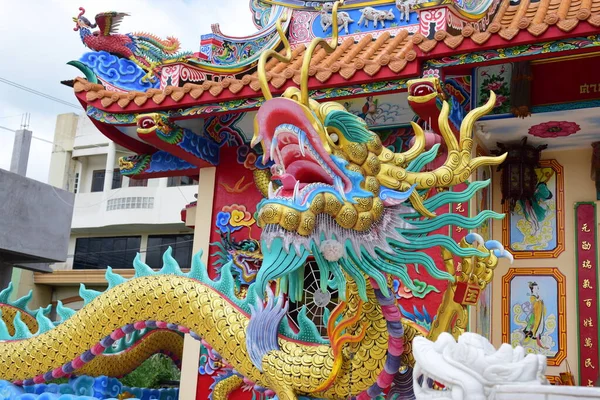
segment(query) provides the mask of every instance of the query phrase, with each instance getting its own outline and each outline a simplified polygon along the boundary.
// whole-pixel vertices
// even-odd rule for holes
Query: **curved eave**
[[[461,35],[452,36],[444,31],[438,31],[433,39],[428,39],[419,34],[391,37],[385,34],[374,40],[368,35],[356,43],[351,39],[344,40],[335,52],[326,55],[322,49],[315,52],[310,69],[309,88],[314,91],[316,99],[337,99],[360,96],[370,93],[386,93],[386,88],[374,90],[381,82],[406,79],[421,75],[422,64],[439,68],[468,67],[517,58],[521,59],[547,57],[549,52],[564,55],[598,50],[600,43],[600,14],[588,14],[586,20],[561,19],[552,25],[534,24],[534,20],[522,19],[517,28],[492,23],[486,32],[475,32],[465,29]],[[182,87],[168,87],[163,90],[153,89],[143,92],[118,93],[107,91],[100,85],[91,83],[81,78],[75,79],[73,86],[79,100],[85,105],[94,107],[107,114],[131,114],[169,110],[177,110],[181,116],[201,118],[207,115],[248,111],[258,108],[263,100],[257,75],[256,73],[237,79],[227,78],[220,82],[206,81],[201,84],[186,84]],[[304,46],[294,49],[292,64],[284,64],[271,59],[267,64],[267,76],[273,96],[281,94],[287,87],[299,85],[300,69]],[[395,86],[391,91],[403,90],[400,84]],[[561,46],[560,42],[571,40],[568,46]],[[334,88],[350,88],[338,92]]]
[[[168,87],[163,91],[148,94],[129,92],[129,97],[139,96],[146,98],[143,104],[139,104],[127,98],[127,104],[122,106],[115,97],[99,97],[95,95],[89,96],[90,91],[83,89],[77,91],[78,83],[86,86],[91,84],[81,78],[77,78],[75,84],[77,98],[86,106],[91,106],[108,113],[132,114],[161,111],[169,109],[187,109],[195,107],[205,108],[198,110],[198,114],[213,114],[247,111],[258,109],[263,100],[262,92],[248,86],[236,93],[222,90],[218,95],[214,95],[207,91],[200,96],[195,96],[192,89],[188,91],[184,88],[176,88]],[[309,78],[309,88],[314,91],[321,92],[338,87],[356,86],[382,81],[410,79],[419,76],[419,70],[416,62],[399,75],[389,70],[381,70],[378,74],[371,76],[361,71],[357,71],[350,81],[340,76],[333,76],[325,83],[321,83],[315,78]],[[274,97],[280,95],[289,87],[298,87],[296,83],[291,79],[283,85],[276,88],[271,85],[271,92]],[[257,104],[241,109],[232,105],[230,109],[226,103],[239,101],[245,99]],[[340,99],[355,96],[351,95],[326,97]],[[183,89],[181,93],[171,96],[174,90]]]

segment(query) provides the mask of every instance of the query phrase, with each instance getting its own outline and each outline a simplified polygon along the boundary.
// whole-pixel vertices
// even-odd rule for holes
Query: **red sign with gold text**
[[[535,63],[531,65],[533,79],[531,83],[531,102],[533,106],[554,104],[568,102],[576,102],[600,99],[600,78],[597,72],[600,68],[600,56],[597,55],[592,57],[580,57],[576,59],[568,59],[564,60]]]
[[[470,305],[476,304],[479,296],[479,288],[471,287],[465,284],[459,284],[457,287],[457,292],[455,295],[455,300],[461,304]],[[470,217],[470,211],[469,202],[450,203],[450,212],[465,217]],[[458,244],[469,232],[469,230],[458,226],[450,225],[450,237]],[[464,182],[451,188],[452,191],[457,192],[463,192],[468,186]],[[460,270],[461,257],[453,256],[457,274]]]
[[[599,347],[598,306],[598,273],[596,217],[596,207],[594,203],[577,203],[575,207],[577,259],[577,277],[579,320],[578,324],[579,336],[579,373],[581,386],[593,386],[598,377],[600,365]]]

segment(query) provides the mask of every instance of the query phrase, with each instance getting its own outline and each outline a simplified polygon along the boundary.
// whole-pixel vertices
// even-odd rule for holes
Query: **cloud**
[[[197,0],[193,1],[175,0],[102,0],[32,0],[18,1],[0,0],[0,52],[2,59],[0,66],[0,77],[74,104],[78,104],[71,88],[61,85],[60,81],[80,75],[79,71],[67,65],[68,61],[77,59],[88,50],[81,42],[78,33],[73,31],[74,24],[71,19],[78,14],[80,5],[86,9],[86,15],[91,21],[97,13],[112,10],[127,12],[131,15],[124,19],[119,30],[123,32],[147,31],[162,37],[173,36],[180,38],[183,50],[199,51],[200,35],[211,32],[210,24],[219,23],[222,31],[229,36],[246,36],[255,32],[248,0]],[[52,141],[57,114],[72,112],[82,113],[82,109],[77,109],[48,100],[0,82],[0,125],[17,130],[20,123],[20,117],[5,118],[29,112],[31,116],[30,128],[35,136]],[[52,145],[38,140],[32,140],[27,176],[46,182]],[[14,134],[0,128],[0,168],[9,169]]]

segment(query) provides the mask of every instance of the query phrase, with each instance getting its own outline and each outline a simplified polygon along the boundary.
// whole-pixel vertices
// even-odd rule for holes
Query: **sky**
[[[223,33],[232,36],[246,36],[256,31],[249,8],[249,0],[26,0],[0,0],[0,77],[76,105],[78,104],[72,89],[61,84],[60,80],[68,80],[81,75],[80,71],[65,64],[89,51],[80,40],[78,32],[73,31],[74,23],[71,19],[79,14],[78,7],[85,7],[87,18],[93,21],[95,14],[107,11],[129,12],[118,30],[123,33],[139,31],[148,31],[161,37],[174,36],[181,40],[182,50],[199,51],[200,34],[211,33],[210,24],[219,23]],[[16,130],[20,128],[22,114],[31,113],[29,128],[35,137],[52,141],[57,114],[74,112],[82,115],[83,110],[49,100],[8,85],[0,81],[0,168],[9,170],[14,138],[14,133],[1,127]],[[52,145],[40,140],[32,139],[27,176],[43,182],[47,182]]]

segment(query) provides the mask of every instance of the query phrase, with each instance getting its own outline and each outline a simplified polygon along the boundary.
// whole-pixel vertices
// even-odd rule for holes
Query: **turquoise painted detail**
[[[28,338],[48,331],[57,325],[63,322],[73,315],[74,311],[64,307],[60,301],[57,304],[57,309],[58,321],[52,321],[46,316],[50,313],[52,306],[50,305],[34,310],[29,309],[28,305],[32,298],[32,290],[26,295],[16,300],[10,301],[14,289],[11,281],[8,287],[0,292],[0,304],[5,304],[11,307],[18,309],[12,322],[15,332],[13,336],[8,333],[8,328],[3,320],[0,317],[0,336],[0,340],[15,340]],[[32,333],[23,320],[24,313],[37,320],[38,330]],[[2,315],[0,309],[0,316]]]
[[[373,138],[373,134],[368,129],[365,121],[361,118],[349,112],[340,110],[335,110],[328,113],[323,124],[326,126],[335,128],[342,132],[346,139],[352,142],[361,143],[366,143]]]
[[[135,271],[134,279],[138,277],[164,275],[173,275],[185,277],[197,280],[203,284],[217,291],[234,304],[247,315],[251,315],[250,305],[257,303],[259,296],[254,283],[250,285],[245,299],[239,299],[235,293],[234,279],[232,274],[233,262],[231,261],[222,266],[219,279],[214,281],[209,278],[206,265],[201,260],[203,251],[196,253],[193,257],[190,271],[186,273],[182,272],[177,262],[172,256],[172,250],[170,247],[163,255],[163,267],[157,271],[142,262],[138,253],[133,263]],[[279,326],[278,333],[291,339],[322,344],[329,343],[320,334],[316,326],[307,316],[305,307],[299,313],[297,322],[299,329],[298,333],[294,332],[285,319]],[[109,282],[110,289],[129,280],[118,275],[111,269],[107,269],[106,275]],[[80,295],[86,304],[103,293],[88,289],[82,284],[80,290]],[[308,251],[304,250],[304,261],[308,255]]]
[[[425,233],[430,232],[432,228],[441,224],[443,226],[450,225],[460,227],[466,229],[474,229],[484,223],[487,219],[492,218],[497,220],[502,219],[504,215],[496,213],[490,210],[483,211],[475,217],[468,217],[457,214],[449,213],[438,216],[435,220],[422,220],[412,221],[411,223],[415,228],[411,229],[411,233]]]
[[[256,287],[254,288],[258,293],[261,298],[269,281],[291,274],[304,265],[309,253],[303,246],[299,249],[298,255],[293,249],[287,251],[281,238],[276,238],[269,244],[264,241],[261,242],[261,248],[263,252],[263,263],[256,277]],[[302,298],[296,298],[297,291],[288,292],[290,296],[290,301],[295,302]],[[288,288],[285,282],[281,282],[282,289],[287,290]]]
[[[427,164],[431,162],[436,158],[437,154],[440,144],[435,144],[431,149],[421,154],[415,159],[407,165],[407,171],[414,172],[420,172]]]
[[[508,61],[509,59],[542,54],[548,54],[573,50],[600,47],[600,34],[583,37],[568,38],[542,43],[533,43],[507,48],[493,49],[477,52],[452,55],[441,59],[426,60],[423,66],[423,70],[428,69],[440,69],[451,66],[489,62],[497,60],[503,60]]]
[[[406,89],[408,79],[382,81],[342,87],[336,87],[315,91],[310,91],[309,97],[316,100],[335,99],[345,97],[352,97],[383,92],[400,91]],[[254,97],[221,102],[216,102],[188,108],[169,110],[169,118],[176,119],[180,117],[201,116],[206,114],[213,115],[219,113],[225,113],[233,111],[248,111],[258,109],[265,101],[263,97]],[[135,124],[136,113],[116,113],[104,111],[88,105],[86,112],[89,117],[107,124]]]

